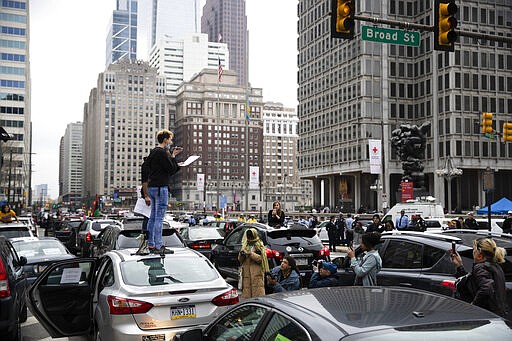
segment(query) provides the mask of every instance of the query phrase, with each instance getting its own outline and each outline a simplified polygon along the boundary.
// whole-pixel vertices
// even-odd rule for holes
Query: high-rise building
[[[390,142],[391,132],[403,124],[419,125],[428,121],[432,125],[427,137],[425,158],[426,190],[447,206],[449,199],[453,208],[466,209],[484,205],[483,172],[487,167],[500,171],[495,173],[495,199],[510,195],[512,188],[512,144],[486,138],[481,134],[479,125],[482,112],[494,112],[497,132],[501,130],[503,122],[512,121],[512,44],[460,37],[455,45],[455,53],[433,51],[432,32],[422,32],[420,47],[415,47],[366,41],[361,40],[361,22],[356,21],[356,34],[353,40],[334,39],[330,37],[330,3],[300,0],[298,6],[298,57],[299,167],[302,177],[313,180],[314,207],[342,205],[345,210],[354,210],[361,206],[374,210],[383,208],[377,202],[387,202],[389,207],[398,201],[398,192],[403,171]],[[508,2],[493,2],[459,1],[458,22],[459,29],[511,36],[512,18],[512,4]],[[432,1],[407,1],[386,0],[378,2],[358,2],[357,14],[399,21],[433,25],[434,11]],[[383,181],[377,183],[378,176],[370,174],[368,138],[383,140]],[[447,160],[463,171],[463,175],[447,181],[435,171],[444,169]],[[448,182],[452,187],[452,198],[448,198]],[[382,184],[384,196],[379,196]]]
[[[0,201],[10,201],[12,207],[19,207],[28,204],[30,190],[31,166],[31,126],[29,42],[29,1],[1,1],[0,6],[0,124],[9,134],[11,138],[8,142],[0,142],[4,160],[0,175]]]
[[[62,201],[62,197],[64,185],[64,137],[63,135],[60,139],[59,144],[59,172],[58,185],[59,201]]]
[[[139,0],[139,24],[140,30],[138,35],[139,59],[146,60],[152,47],[162,39],[180,40],[190,35],[190,34],[199,32],[200,0]]]
[[[189,208],[203,209],[201,203],[205,201],[207,210],[217,206],[217,193],[225,199],[227,208],[249,209],[258,210],[262,202],[260,195],[262,191],[260,180],[257,188],[249,188],[249,166],[258,167],[261,176],[262,156],[262,122],[261,117],[263,102],[261,88],[247,88],[238,85],[236,72],[229,70],[223,72],[222,81],[218,82],[218,69],[204,69],[189,81],[184,83],[178,88],[176,103],[176,116],[175,143],[184,146],[186,155],[200,155],[198,160],[189,166],[183,168],[174,176],[175,180],[172,186],[172,195]],[[205,174],[204,190],[197,190],[197,174]],[[250,122],[246,121],[247,97],[250,104]]]
[[[109,65],[121,59],[126,58],[132,60],[136,60],[137,50],[137,16],[138,0],[117,0],[116,5],[116,10],[114,10],[109,24],[109,30],[106,42],[106,64],[105,69],[107,69]]]
[[[245,0],[207,0],[204,6],[201,21],[201,32],[208,34],[209,41],[218,42],[221,37],[221,42],[227,43],[230,56],[230,60],[229,69],[237,72],[238,76],[238,84],[242,86],[246,86],[248,82],[248,67],[249,63],[248,52],[248,38],[247,22]]]
[[[205,68],[218,68],[219,60],[225,70],[229,62],[229,56],[227,45],[223,43],[212,42],[208,42],[207,35],[199,33],[188,34],[184,39],[162,39],[154,45],[150,54],[149,62],[151,66],[156,68],[158,73],[166,78],[167,90],[167,95],[169,99],[170,130],[175,129],[175,108],[176,92],[180,84],[189,80]]]
[[[50,198],[48,191],[48,184],[41,184],[39,185],[35,185],[35,189],[33,190],[32,199],[33,197],[33,202],[38,203],[39,203],[40,206],[44,206],[45,202]]]
[[[290,211],[296,210],[309,204],[308,200],[311,196],[311,193],[306,194],[308,187],[306,182],[311,181],[301,181],[298,175],[297,166],[297,142],[299,137],[297,129],[298,123],[298,119],[295,108],[290,108],[284,107],[282,103],[265,102],[263,108],[263,112],[262,116],[263,124],[263,177],[265,211],[272,209],[272,202],[279,200],[283,208]]]
[[[83,126],[82,122],[75,122],[67,125],[63,138],[62,151],[63,149],[61,168],[58,173],[62,173],[62,189],[59,195],[63,202],[71,204],[76,204],[81,201],[82,197],[83,172],[82,156],[83,130]]]
[[[123,60],[109,66],[108,70],[98,76],[97,87],[91,90],[88,103],[84,105],[83,149],[84,197],[91,199],[97,195],[105,195],[106,199],[130,200],[136,197],[136,187],[140,185],[140,167],[144,158],[156,144],[156,134],[159,130],[168,128],[167,102],[165,91],[165,78],[158,75],[155,69],[150,67],[147,62]]]

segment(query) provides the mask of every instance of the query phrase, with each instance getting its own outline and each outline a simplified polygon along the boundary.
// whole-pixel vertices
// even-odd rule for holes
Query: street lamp
[[[463,174],[463,170],[455,167],[451,158],[451,156],[448,156],[445,160],[444,167],[441,169],[436,170],[435,172],[439,177],[443,177],[447,180],[448,184],[448,212],[451,212],[451,182],[452,178],[460,176]]]

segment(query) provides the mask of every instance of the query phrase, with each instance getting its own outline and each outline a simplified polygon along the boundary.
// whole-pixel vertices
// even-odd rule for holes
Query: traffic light
[[[505,142],[512,142],[512,123],[503,123],[502,138],[504,143]]]
[[[354,19],[355,9],[355,0],[331,0],[331,37],[334,38],[352,39],[354,35],[354,29],[355,23]]]
[[[482,114],[482,118],[481,123],[482,131],[481,129],[482,134],[488,133],[492,133],[493,131],[492,125],[493,123],[493,115],[492,113],[484,112]]]
[[[453,52],[455,43],[457,39],[457,34],[454,29],[457,27],[457,19],[454,17],[458,10],[457,6],[453,0],[435,0],[434,16],[434,50],[450,51]]]

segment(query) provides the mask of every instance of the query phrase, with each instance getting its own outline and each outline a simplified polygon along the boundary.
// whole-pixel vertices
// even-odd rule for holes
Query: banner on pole
[[[259,167],[257,166],[250,166],[250,170],[249,187],[251,189],[258,189],[259,187]]]
[[[204,191],[205,179],[205,174],[198,173],[197,176],[197,190],[200,191]]]
[[[380,174],[381,172],[381,166],[382,162],[381,155],[381,140],[371,139],[368,140],[369,144],[369,151],[370,159],[369,157],[370,169],[370,173],[373,174]]]

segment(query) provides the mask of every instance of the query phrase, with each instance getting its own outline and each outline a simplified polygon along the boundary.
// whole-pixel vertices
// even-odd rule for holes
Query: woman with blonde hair
[[[249,298],[265,295],[264,274],[269,272],[269,267],[264,244],[259,237],[257,230],[253,228],[248,228],[245,232],[242,239],[242,248],[238,256],[238,259],[241,265],[241,274],[239,280],[243,282],[241,286],[242,292],[242,298]]]
[[[464,268],[461,256],[456,252],[450,251],[452,261],[456,268],[456,274],[457,280],[455,284],[457,291],[460,298],[503,317],[507,314],[506,309],[506,300],[505,277],[503,270],[499,264],[504,263],[506,254],[505,249],[496,245],[495,241],[489,238],[480,238],[473,241],[473,256],[474,264],[471,272],[467,273]]]

